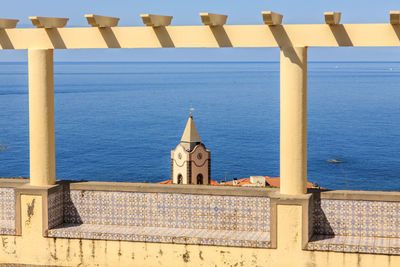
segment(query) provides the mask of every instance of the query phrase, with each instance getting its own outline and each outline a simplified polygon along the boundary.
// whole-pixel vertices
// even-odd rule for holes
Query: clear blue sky
[[[284,23],[289,24],[312,23],[324,23],[323,12],[328,11],[342,11],[342,23],[388,23],[390,10],[400,10],[400,1],[388,0],[337,0],[333,1],[319,0],[304,1],[294,0],[265,1],[257,0],[238,1],[234,0],[204,0],[200,1],[156,0],[133,1],[123,0],[82,0],[55,1],[45,0],[33,1],[29,0],[5,1],[0,11],[0,18],[11,18],[20,19],[19,27],[30,27],[29,16],[41,16],[70,17],[69,26],[87,26],[84,14],[91,13],[110,16],[115,16],[121,18],[119,26],[143,26],[139,14],[144,13],[162,14],[175,16],[171,25],[201,25],[199,12],[209,12],[225,14],[229,15],[227,24],[262,24],[261,11],[266,10],[274,11],[284,15]],[[69,51],[57,50],[55,54],[55,61],[199,61],[279,61],[279,50],[274,48],[240,49],[225,48],[223,49],[137,49],[79,50]],[[400,48],[309,48],[309,61],[386,61],[400,61]],[[26,61],[26,51],[0,51],[0,61]]]

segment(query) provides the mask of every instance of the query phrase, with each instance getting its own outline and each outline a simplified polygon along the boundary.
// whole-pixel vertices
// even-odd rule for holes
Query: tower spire
[[[189,117],[183,134],[181,139],[181,143],[185,148],[186,150],[190,151],[197,145],[201,143],[201,140],[198,131],[193,119],[192,112],[195,109],[191,107]]]

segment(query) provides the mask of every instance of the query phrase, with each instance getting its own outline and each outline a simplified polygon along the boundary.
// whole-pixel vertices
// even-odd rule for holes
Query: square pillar
[[[300,194],[305,194],[307,189],[307,93],[307,47],[283,47],[280,53],[280,174],[281,184],[280,190],[281,194],[295,195]]]
[[[30,184],[36,186],[55,185],[55,141],[54,118],[54,89],[53,66],[53,49],[28,49],[29,92],[29,131],[30,153]]]

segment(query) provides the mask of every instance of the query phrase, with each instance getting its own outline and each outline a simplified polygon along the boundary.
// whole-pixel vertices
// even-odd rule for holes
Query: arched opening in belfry
[[[183,176],[180,174],[178,174],[177,181],[178,184],[182,184],[183,182]]]
[[[203,184],[203,175],[202,174],[198,174],[197,177],[197,184]]]

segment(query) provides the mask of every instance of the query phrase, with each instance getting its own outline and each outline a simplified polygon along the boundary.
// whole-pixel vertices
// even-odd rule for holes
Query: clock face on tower
[[[201,149],[201,150],[196,151],[194,156],[193,158],[192,158],[196,165],[200,167],[201,166],[204,164],[207,159],[208,158],[206,153],[205,151]]]
[[[178,166],[182,166],[184,164],[186,157],[184,154],[185,153],[181,150],[177,151],[176,152],[174,158],[175,161]]]

